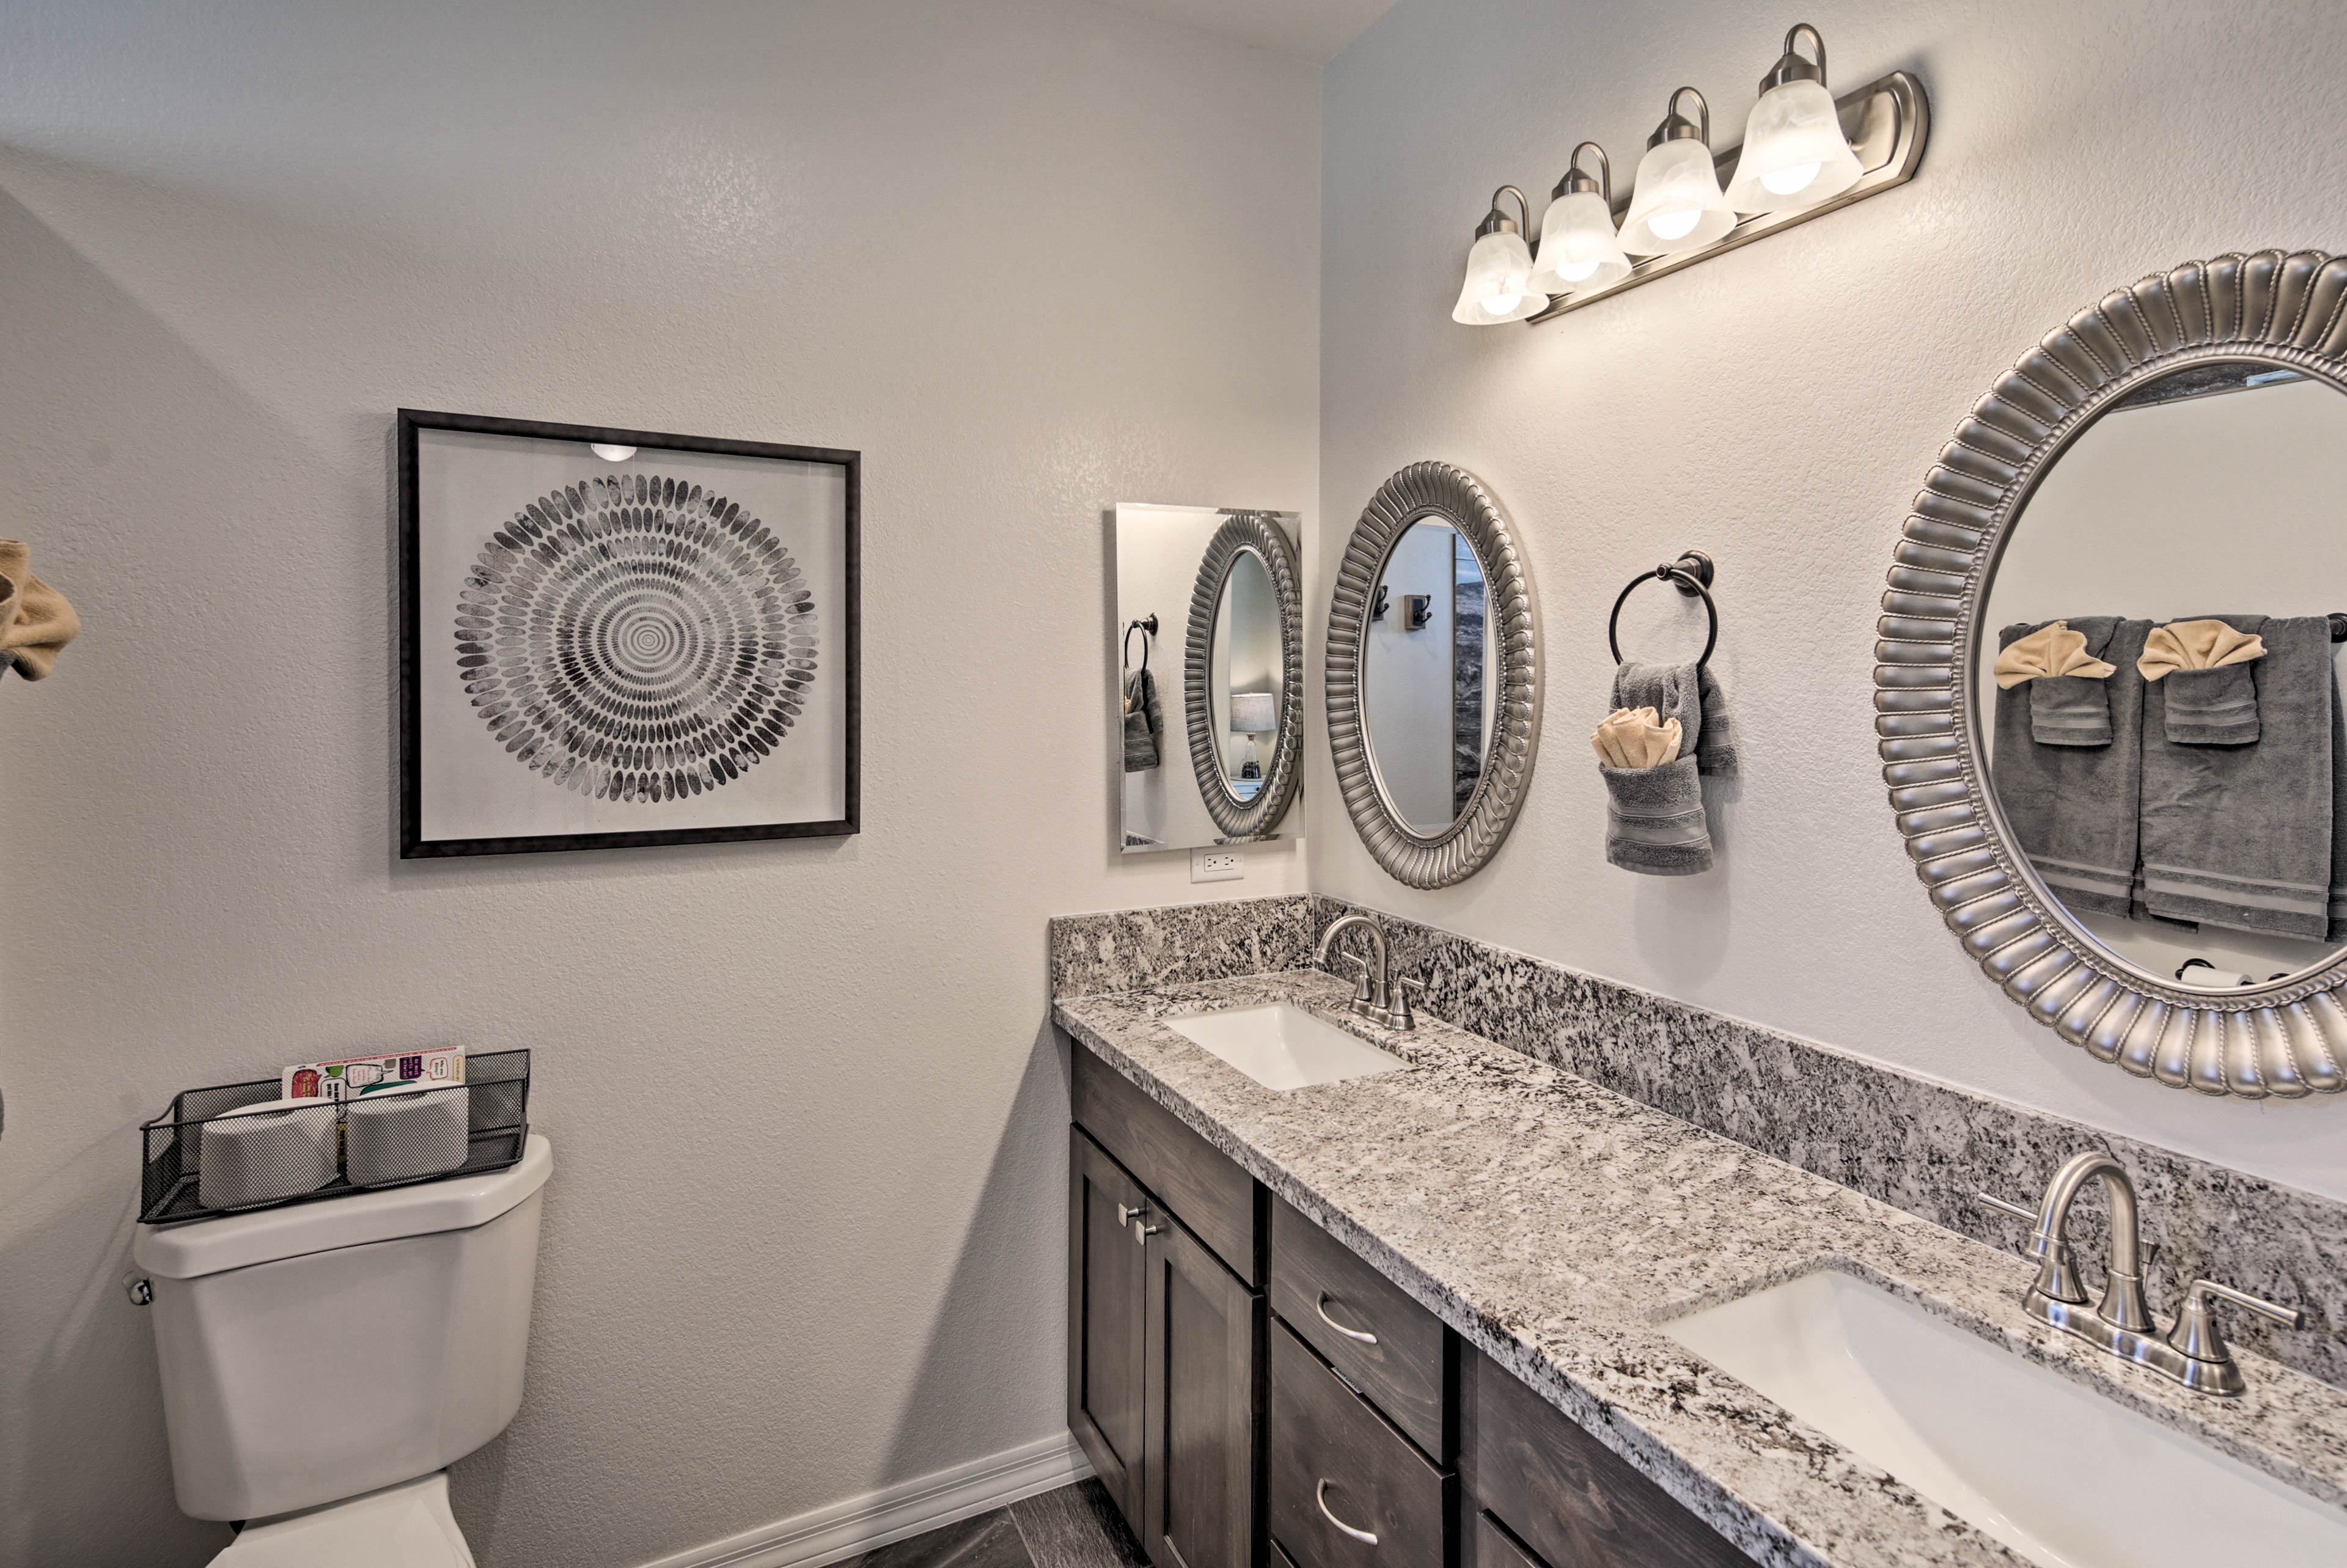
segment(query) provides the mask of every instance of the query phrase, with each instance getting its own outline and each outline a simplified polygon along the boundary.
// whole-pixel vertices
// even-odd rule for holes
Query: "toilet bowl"
[[[503,1431],[520,1407],[543,1189],[552,1168],[548,1141],[533,1133],[519,1162],[506,1169],[176,1225],[139,1227],[132,1255],[148,1276],[175,1487],[180,1510],[196,1518],[245,1522],[241,1533],[214,1563],[243,1568],[302,1563],[318,1568],[472,1568],[473,1560],[448,1509],[446,1468]]]

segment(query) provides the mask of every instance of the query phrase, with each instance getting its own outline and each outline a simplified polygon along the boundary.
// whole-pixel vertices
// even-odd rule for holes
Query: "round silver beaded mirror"
[[[1227,843],[1261,835],[1280,822],[1296,793],[1300,774],[1303,644],[1299,576],[1294,547],[1276,514],[1240,511],[1228,513],[1204,551],[1191,600],[1184,647],[1184,717],[1194,773],[1205,808]],[[1243,672],[1234,663],[1245,632],[1276,621],[1276,646],[1264,650]],[[1234,741],[1244,749],[1244,761],[1228,755]]]
[[[2216,1095],[2293,1098],[2347,1091],[2347,721],[2342,719],[2335,640],[2346,637],[2347,569],[2337,569],[2332,456],[2347,435],[2347,257],[2270,251],[2190,262],[2106,295],[2045,338],[1983,398],[1930,473],[1896,549],[1878,630],[1875,722],[1896,821],[1934,904],[1973,957],[2031,1016],[2098,1059],[2167,1084]]]
[[[1377,491],[1352,532],[1332,593],[1326,651],[1327,718],[1336,776],[1354,826],[1379,866],[1408,886],[1436,888],[1465,879],[1489,862],[1512,826],[1532,773],[1540,721],[1539,649],[1532,593],[1525,563],[1500,507],[1473,476],[1451,465],[1422,461],[1397,472]]]

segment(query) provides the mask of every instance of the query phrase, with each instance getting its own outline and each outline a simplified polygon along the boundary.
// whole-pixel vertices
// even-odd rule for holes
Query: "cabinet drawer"
[[[1267,1444],[1269,1450],[1268,1513],[1273,1542],[1300,1568],[1445,1568],[1445,1527],[1451,1481],[1315,1357],[1304,1342],[1282,1325],[1272,1329]]]
[[[1411,1440],[1437,1460],[1448,1459],[1445,1330],[1440,1319],[1346,1246],[1283,1200],[1272,1199],[1269,1297],[1274,1311]]]
[[[1488,1357],[1471,1350],[1463,1356],[1460,1440],[1460,1478],[1477,1508],[1487,1510],[1551,1568],[1731,1568],[1749,1562],[1717,1532],[1561,1411]],[[1476,1568],[1487,1568],[1478,1540]]]
[[[1466,1512],[1471,1516],[1466,1527],[1468,1535],[1462,1554],[1462,1568],[1547,1568],[1518,1543],[1488,1511],[1470,1506]]]
[[[1071,1046],[1073,1119],[1151,1192],[1233,1272],[1251,1286],[1262,1285],[1256,1184],[1245,1171],[1077,1041]]]

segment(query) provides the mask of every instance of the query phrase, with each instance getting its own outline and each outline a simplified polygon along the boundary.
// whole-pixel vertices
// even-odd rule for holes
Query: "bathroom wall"
[[[1307,782],[1314,888],[2331,1196],[2347,1195],[2347,1104],[2210,1102],[2124,1075],[2030,1021],[1966,958],[1922,895],[1890,820],[1871,727],[1871,646],[1884,571],[1910,501],[1939,449],[1993,379],[2075,310],[2152,270],[2231,249],[2347,246],[2347,219],[2327,197],[2346,177],[2347,12],[2315,0],[2244,7],[2131,0],[1820,3],[1768,15],[1724,0],[1585,7],[1517,0],[1403,0],[1324,72],[1323,498],[1340,524],[1404,463],[1440,457],[1477,472],[1510,512],[1532,566],[1546,645],[1545,732],[1539,769],[1515,835],[1483,874],[1457,888],[1414,894],[1378,873],[1348,825],[1321,747]],[[1806,17],[1823,28],[1839,88],[1902,67],[1928,84],[1933,132],[1916,181],[1857,207],[1541,327],[1461,328],[1448,319],[1465,251],[1494,186],[1519,183],[1540,208],[1576,140],[1601,139],[1625,181],[1673,87],[1692,81],[1711,94],[1716,141],[1734,142],[1788,25]],[[1584,737],[1607,707],[1606,609],[1629,577],[1692,546],[1718,559],[1722,676],[1741,728],[1746,776],[1712,793],[1717,867],[1693,879],[1639,879],[1604,864],[1602,791]],[[1702,639],[1701,608],[1650,589],[1623,616],[1624,651],[1645,658],[1691,657]],[[1324,581],[1345,545],[1336,526],[1317,541]]]
[[[148,1322],[123,1299],[139,1122],[178,1090],[323,1052],[420,1040],[537,1050],[536,1121],[556,1143],[527,1407],[507,1438],[457,1468],[458,1512],[484,1563],[633,1565],[1061,1431],[1064,1069],[1044,1019],[1047,914],[1303,889],[1293,845],[1252,849],[1245,882],[1193,889],[1184,857],[1114,854],[1113,656],[1102,512],[1124,497],[1316,509],[1318,114],[1313,70],[1071,0],[190,6],[24,0],[0,12],[0,530],[26,539],[89,627],[45,685],[0,684],[0,1564],[197,1564],[228,1538],[173,1509]],[[864,455],[864,833],[850,839],[403,865],[393,858],[392,413],[399,405],[862,448]]]

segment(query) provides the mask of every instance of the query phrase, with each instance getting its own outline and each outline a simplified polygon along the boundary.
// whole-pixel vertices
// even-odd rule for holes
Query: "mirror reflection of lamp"
[[[1274,733],[1277,727],[1277,700],[1274,693],[1268,692],[1232,692],[1229,702],[1229,726],[1232,731],[1247,735],[1245,752],[1236,777],[1258,780],[1262,775],[1261,763],[1254,736]]]

